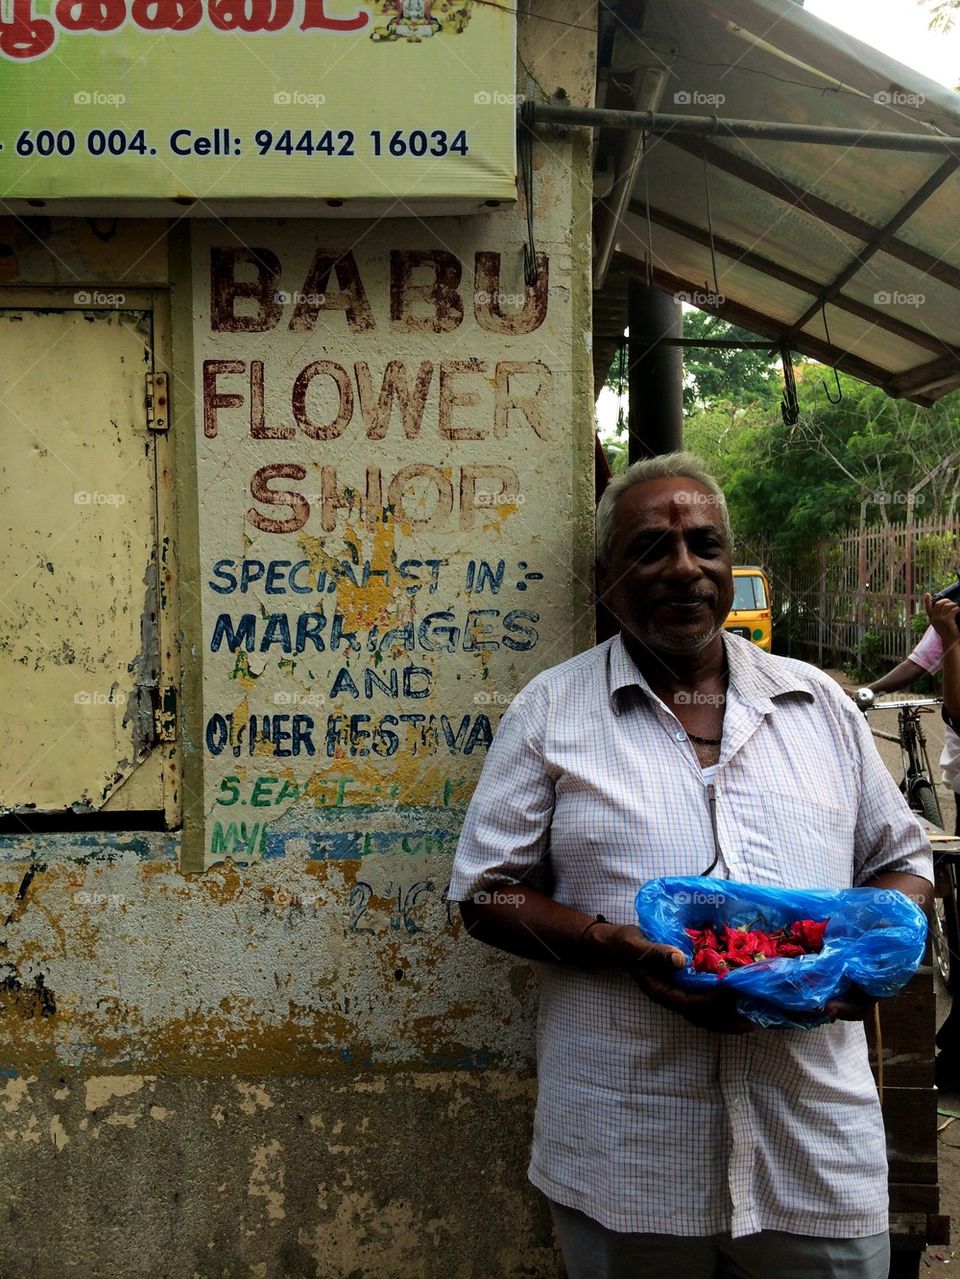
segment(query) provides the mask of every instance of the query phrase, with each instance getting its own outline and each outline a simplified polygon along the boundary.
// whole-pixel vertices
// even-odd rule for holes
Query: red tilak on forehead
[[[671,497],[668,504],[668,510],[669,522],[671,526],[677,526],[681,524],[681,509],[678,503]]]

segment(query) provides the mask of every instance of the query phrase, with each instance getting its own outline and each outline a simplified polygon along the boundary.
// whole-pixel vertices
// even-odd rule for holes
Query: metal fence
[[[820,543],[799,555],[788,555],[763,542],[737,546],[737,562],[761,564],[771,581],[776,651],[824,665],[838,665],[850,659],[884,667],[904,659],[926,624],[910,620],[923,611],[920,596],[925,590],[938,590],[953,579],[952,569],[960,563],[960,523],[937,519],[930,522],[856,529]]]

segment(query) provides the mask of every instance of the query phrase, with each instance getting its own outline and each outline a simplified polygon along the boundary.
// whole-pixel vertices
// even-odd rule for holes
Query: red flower
[[[791,932],[795,940],[804,947],[807,953],[818,953],[822,950],[824,933],[828,921],[815,921],[806,919],[797,921],[791,926]]]
[[[796,921],[787,927],[768,931],[743,927],[733,928],[725,924],[718,929],[707,923],[702,928],[685,928],[693,944],[693,967],[695,971],[712,973],[721,979],[728,971],[773,957],[795,958],[822,950],[824,932],[828,921],[817,921],[807,919]]]
[[[721,933],[721,940],[724,947],[732,953],[739,953],[751,949],[751,940],[755,941],[756,934],[751,933],[741,929],[731,929],[725,925]]]
[[[755,940],[755,945],[752,947],[755,959],[774,957],[780,953],[776,936],[770,936],[758,930],[749,935]]]
[[[695,952],[693,963],[694,971],[715,973],[719,976],[723,976],[727,967],[724,960],[715,948],[708,948],[704,947]]]
[[[719,950],[721,946],[714,927],[707,925],[700,929],[685,928],[686,934],[692,939],[695,950],[706,948],[706,949]]]

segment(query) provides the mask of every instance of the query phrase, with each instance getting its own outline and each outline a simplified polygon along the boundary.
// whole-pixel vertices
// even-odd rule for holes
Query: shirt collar
[[[772,698],[785,694],[799,693],[815,697],[813,682],[796,670],[794,663],[782,661],[765,653],[750,641],[739,639],[722,630],[721,635],[728,661],[729,681],[739,700],[763,711],[772,710]],[[611,707],[619,716],[623,689],[635,687],[650,697],[654,695],[623,643],[619,633],[611,643],[608,658],[608,690]]]

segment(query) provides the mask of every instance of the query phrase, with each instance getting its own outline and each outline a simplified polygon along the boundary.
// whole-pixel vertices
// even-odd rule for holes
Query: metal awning
[[[943,139],[960,139],[960,96],[818,20],[792,0],[648,0],[608,10],[601,28],[601,108],[644,113],[624,118],[594,113],[597,314],[605,319],[595,338],[595,370],[601,382],[620,335],[609,327],[626,276],[638,277],[767,338],[881,386],[889,393],[927,406],[960,384],[960,148]],[[740,120],[739,136],[731,136],[724,121]],[[537,107],[538,121],[551,112]]]

